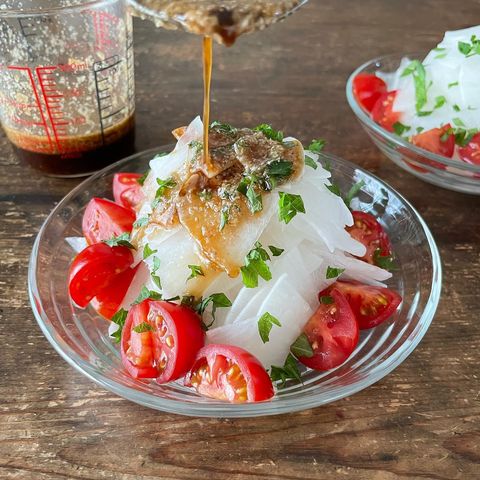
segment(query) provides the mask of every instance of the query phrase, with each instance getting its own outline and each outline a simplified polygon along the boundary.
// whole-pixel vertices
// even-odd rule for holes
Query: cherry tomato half
[[[113,184],[113,194],[116,203],[126,208],[133,210],[144,198],[141,186],[138,182],[142,175],[134,173],[118,173],[114,175]]]
[[[195,362],[185,381],[186,386],[194,387],[199,394],[207,397],[234,403],[255,402],[270,399],[274,393],[273,386],[270,378],[263,366],[254,356],[241,348],[235,346],[210,344],[199,351]]]
[[[332,289],[336,289],[344,295],[350,306],[361,329],[369,329],[379,325],[392,316],[400,304],[402,300],[401,296],[396,292],[387,288],[366,285],[354,282],[337,281],[330,287],[319,294],[320,297],[325,296],[329,296]]]
[[[451,158],[453,155],[455,147],[455,137],[453,133],[451,133],[451,126],[447,124],[441,128],[434,128],[415,135],[411,138],[411,142],[418,147],[419,147],[436,154]],[[435,162],[435,166],[439,165],[443,167],[444,166]]]
[[[312,369],[324,371],[334,368],[345,362],[354,350],[358,343],[359,335],[359,328],[353,312],[344,295],[338,290],[334,288],[328,293],[334,303],[321,305],[309,320],[304,328],[304,331],[313,349],[313,357],[299,357],[298,360]]]
[[[390,92],[386,92],[380,95],[373,108],[371,112],[372,119],[378,124],[388,131],[393,132],[394,130],[393,125],[400,120],[400,112],[393,112],[393,106],[397,91],[392,91]]]
[[[133,261],[133,256],[130,250],[125,247],[111,247],[103,243],[98,243],[87,247],[75,257],[70,267],[68,287],[71,299],[79,306],[83,308],[87,306],[89,302],[111,284],[113,278],[130,268]]]
[[[194,311],[189,308],[168,302],[146,300],[129,311],[122,334],[121,347],[122,361],[128,372],[135,378],[155,378],[158,383],[165,383],[183,377],[191,368],[195,360],[197,353],[204,345],[205,335],[201,325],[201,319]],[[141,329],[140,333],[134,330]]]
[[[365,246],[367,250],[365,255],[361,259],[370,264],[375,264],[375,251],[379,248],[379,255],[387,257],[392,254],[391,245],[387,235],[383,228],[373,215],[365,212],[357,211],[352,211],[354,222],[353,226],[346,228],[350,235]]]
[[[353,79],[353,92],[358,102],[369,112],[371,112],[375,104],[383,93],[387,92],[387,87],[384,81],[380,78],[373,74],[360,73]]]
[[[459,155],[462,160],[468,163],[475,165],[480,165],[480,133],[475,134],[466,146],[459,149]]]
[[[120,235],[126,232],[131,232],[133,224],[135,220],[135,213],[130,210],[115,203],[109,200],[98,198],[92,198],[88,204],[83,217],[82,226],[83,235],[86,239],[88,244],[94,244]]]
[[[138,269],[138,266],[134,268],[130,268],[112,278],[110,283],[92,299],[91,304],[94,309],[102,316],[107,319],[110,320],[119,309],[134,277]]]

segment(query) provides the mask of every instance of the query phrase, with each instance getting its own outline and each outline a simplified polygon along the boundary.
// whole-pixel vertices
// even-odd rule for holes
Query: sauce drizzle
[[[213,53],[213,46],[212,37],[208,36],[204,36],[203,41],[203,67],[204,89],[203,121],[203,153],[204,163],[208,171],[211,169],[209,151],[209,137],[210,115],[210,95],[211,85]]]

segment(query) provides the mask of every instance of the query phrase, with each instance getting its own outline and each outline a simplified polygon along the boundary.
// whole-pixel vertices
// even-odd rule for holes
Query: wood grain
[[[250,125],[266,121],[304,140],[319,136],[329,140],[328,150],[354,161],[377,174],[406,196],[425,218],[438,242],[444,265],[444,288],[439,310],[426,337],[414,353],[387,378],[359,394],[327,406],[295,414],[251,420],[206,420],[163,414],[132,404],[98,387],[72,369],[55,353],[38,329],[30,309],[26,289],[27,261],[36,233],[49,211],[79,181],[44,178],[15,161],[5,137],[0,138],[0,435],[0,478],[28,480],[87,479],[203,479],[218,480],[351,478],[356,480],[439,479],[480,479],[480,321],[480,199],[430,186],[396,168],[374,148],[354,119],[345,101],[344,86],[347,76],[359,64],[377,55],[407,51],[425,51],[436,44],[444,30],[461,28],[479,20],[479,1],[413,0],[317,0],[285,22],[262,33],[243,38],[231,49],[216,47],[213,88],[213,117],[239,125]],[[186,122],[201,111],[201,41],[190,35],[156,30],[150,23],[135,21],[136,35],[138,149],[143,149],[170,142],[169,130]]]

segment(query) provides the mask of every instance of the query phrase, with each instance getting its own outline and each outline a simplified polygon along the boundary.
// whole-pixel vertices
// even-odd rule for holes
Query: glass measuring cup
[[[124,0],[3,0],[0,6],[0,120],[19,157],[46,174],[57,176],[78,176],[87,174],[134,152],[134,76],[132,22]]]

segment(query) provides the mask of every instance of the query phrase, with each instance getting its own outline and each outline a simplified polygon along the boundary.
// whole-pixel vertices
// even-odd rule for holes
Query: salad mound
[[[345,199],[332,181],[330,172],[318,162],[322,141],[314,141],[307,150],[296,138],[288,137],[266,125],[241,129],[215,122],[210,126],[208,157],[202,149],[203,122],[197,117],[189,126],[173,131],[178,140],[173,152],[154,158],[146,175],[119,173],[114,178],[114,201],[92,198],[82,224],[88,245],[73,261],[69,281],[70,296],[80,308],[90,304],[112,322],[111,335],[121,342],[122,360],[129,374],[136,378],[154,378],[159,384],[180,379],[203,395],[234,402],[267,400],[274,394],[272,382],[279,388],[288,380],[300,381],[299,362],[318,371],[335,368],[349,357],[358,343],[360,329],[372,328],[391,317],[402,298],[381,283],[391,277],[392,253],[389,239],[379,222],[368,213],[349,210],[350,201],[363,185],[354,185]],[[101,277],[90,272],[101,266]],[[84,259],[95,259],[95,268]]]
[[[395,133],[421,148],[443,156],[472,164],[480,165],[480,83],[477,78],[480,67],[480,25],[462,30],[446,32],[443,40],[429,52],[423,61],[404,58],[396,71],[389,73],[378,72],[374,75],[360,73],[354,80],[354,92],[358,101],[371,115],[373,120],[387,130]]]

